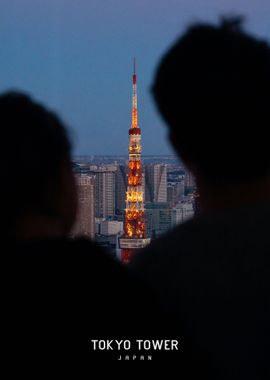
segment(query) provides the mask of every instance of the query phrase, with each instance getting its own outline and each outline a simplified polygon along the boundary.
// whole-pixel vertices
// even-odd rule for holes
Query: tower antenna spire
[[[137,86],[136,67],[136,59],[134,56],[133,61],[133,78],[132,83],[133,81],[132,99],[132,128],[137,128],[138,126],[138,119],[137,100]]]
[[[134,56],[133,61],[133,85],[137,86],[136,85],[137,81],[136,74],[136,59]],[[135,91],[137,90],[135,89],[134,89]]]

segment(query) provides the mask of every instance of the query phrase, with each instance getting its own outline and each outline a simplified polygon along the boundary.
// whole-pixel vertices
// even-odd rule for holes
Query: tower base
[[[135,253],[136,255],[136,251],[145,247],[150,243],[151,239],[147,238],[137,239],[124,237],[119,239],[119,245],[121,249],[121,262],[125,264],[129,263],[130,260]]]

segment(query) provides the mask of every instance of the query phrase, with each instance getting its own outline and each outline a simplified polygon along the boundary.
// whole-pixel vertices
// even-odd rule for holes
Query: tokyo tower
[[[143,176],[141,158],[141,130],[138,125],[137,92],[137,81],[135,59],[134,60],[134,68],[132,80],[132,119],[131,126],[129,130],[129,151],[128,176],[126,198],[125,220],[124,223],[124,235],[119,239],[119,243],[121,250],[121,261],[124,263],[128,263],[135,252],[150,243],[150,239],[146,237],[144,203],[143,180]]]

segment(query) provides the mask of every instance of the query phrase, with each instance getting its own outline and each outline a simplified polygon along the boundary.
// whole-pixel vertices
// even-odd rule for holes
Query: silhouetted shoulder
[[[209,256],[209,266],[213,258],[212,266],[218,258],[222,258],[222,254],[229,256],[235,251],[246,249],[251,254],[251,248],[257,243],[257,247],[262,246],[261,255],[269,249],[269,241],[267,231],[270,212],[270,207],[268,203],[261,204],[249,207],[244,207],[234,210],[226,210],[222,212],[215,212],[199,216],[190,221],[178,226],[167,234],[154,241],[144,250],[135,256],[131,264],[131,268],[143,274],[148,271],[154,275],[159,276],[159,271],[163,274],[167,267],[172,272],[177,264],[177,270],[187,271],[189,265],[200,266],[200,262],[206,265]]]
[[[270,317],[269,308],[270,276],[270,251],[269,228],[270,205],[265,203],[260,205],[205,215],[178,227],[167,235],[153,242],[149,247],[134,258],[131,267],[160,297],[161,302],[165,309],[177,318],[178,324],[176,329],[182,334],[184,342],[184,350],[188,350],[196,363],[205,364],[207,368],[208,378],[216,378],[215,368],[220,375],[227,372],[229,362],[234,373],[241,373],[246,378],[263,378],[262,373],[270,373],[265,355],[269,353],[270,331],[268,321]]]
[[[136,339],[164,339],[165,329],[168,338],[168,324],[157,300],[150,288],[133,273],[92,242],[85,239],[51,239],[21,243],[9,243],[2,260],[4,271],[3,279],[5,286],[3,306],[6,330],[3,335],[2,346],[9,348],[7,357],[29,366],[27,358],[31,357],[35,362],[50,368],[55,362],[58,369],[61,365],[65,372],[77,366],[89,370],[89,366],[99,362],[116,362],[119,352],[115,350],[94,350],[93,340],[111,341],[129,340],[133,346],[128,355],[139,354],[136,344]],[[155,353],[155,360],[171,358],[171,354]]]
[[[90,241],[82,239],[72,240],[63,240],[52,240],[32,241],[28,243],[10,243],[6,249],[2,261],[4,272],[3,281],[5,285],[5,290],[3,296],[3,316],[7,328],[3,337],[2,343],[5,347],[9,347],[15,360],[21,360],[31,357],[38,361],[46,361],[51,365],[53,361],[58,360],[58,367],[61,359],[66,366],[81,363],[86,364],[96,359],[109,360],[116,360],[114,352],[100,352],[100,356],[92,349],[91,340],[96,339],[102,340],[113,339],[130,339],[143,336],[148,330],[151,334],[152,319],[151,312],[158,318],[157,308],[151,306],[155,304],[150,292],[125,268],[107,253]]]

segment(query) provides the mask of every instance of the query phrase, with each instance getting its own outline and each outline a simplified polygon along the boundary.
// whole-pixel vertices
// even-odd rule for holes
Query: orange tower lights
[[[141,159],[141,131],[138,125],[137,93],[137,81],[135,59],[134,60],[134,68],[132,80],[132,122],[129,131],[129,152],[128,175],[126,198],[126,203],[124,229],[124,234],[119,240],[121,251],[121,261],[124,263],[128,263],[131,257],[136,251],[136,250],[144,247],[150,242],[150,238],[146,238],[144,205],[143,184],[143,179]]]

